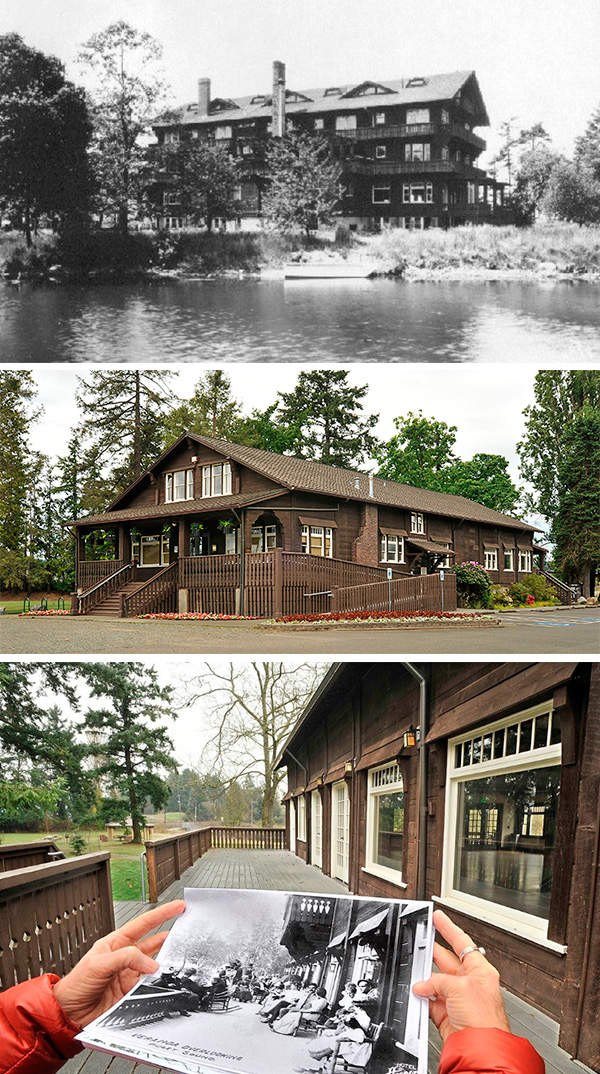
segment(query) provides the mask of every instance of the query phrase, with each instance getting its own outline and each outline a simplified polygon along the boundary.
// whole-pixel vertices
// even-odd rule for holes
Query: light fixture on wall
[[[354,766],[352,760],[344,762],[344,773],[346,776],[352,774]]]
[[[324,783],[324,777],[323,775],[319,775],[316,780],[317,786],[322,786]]]
[[[405,750],[415,747],[418,742],[418,730],[411,727],[403,732],[402,739],[402,749]]]

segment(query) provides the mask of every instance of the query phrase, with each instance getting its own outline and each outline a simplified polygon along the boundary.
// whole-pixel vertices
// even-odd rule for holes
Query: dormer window
[[[419,76],[420,77],[414,77],[408,80],[405,87],[410,88],[424,86],[427,84],[427,80],[423,77]]]
[[[412,533],[421,534],[425,534],[424,519],[423,513],[411,512],[410,520]]]
[[[265,95],[256,95],[251,98],[250,105],[263,105],[266,103],[266,99]]]
[[[228,462],[221,463],[203,466],[202,487],[202,496],[205,498],[213,496],[228,495],[232,493],[232,483],[231,464]]]
[[[338,87],[330,87],[325,90],[324,95],[325,97],[337,95],[338,97],[341,93],[341,89]]]
[[[194,499],[194,473],[193,469],[175,471],[175,472],[165,474],[165,502],[173,502]]]

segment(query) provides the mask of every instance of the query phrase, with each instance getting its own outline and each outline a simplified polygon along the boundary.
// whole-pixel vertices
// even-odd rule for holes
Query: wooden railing
[[[161,613],[177,611],[177,600],[179,569],[177,560],[155,575],[133,593],[122,596],[122,617],[129,617],[150,612]]]
[[[345,588],[335,589],[331,604],[331,610],[338,612],[367,611],[442,611],[442,581],[439,574],[432,574],[392,580]],[[456,575],[445,571],[443,585],[443,611],[452,611],[457,609]]]
[[[282,552],[282,589],[281,614],[321,613],[332,610],[332,598],[330,594],[337,588],[344,588],[382,581],[387,578],[387,569],[359,564],[349,561],[296,553]]]
[[[102,561],[81,561],[78,565],[77,585],[84,591],[90,589],[114,573],[122,567],[126,565],[126,561],[122,560],[111,560]]]
[[[195,612],[209,612],[215,614],[236,614],[236,591],[240,583],[240,554],[187,557],[179,559],[179,586],[188,590],[188,610]]]
[[[539,568],[533,568],[532,573],[539,575],[545,579],[549,586],[555,590],[557,597],[561,600],[564,605],[571,605],[573,601],[573,596],[572,591],[569,585],[556,577],[551,573],[546,570]]]
[[[47,863],[55,859],[51,855],[64,857],[53,840],[42,840],[38,841],[10,844],[0,846],[0,872],[2,873]]]
[[[170,836],[145,842],[147,860],[149,895],[149,902],[157,902],[158,896],[209,850],[214,848],[223,849],[234,849],[281,850],[286,849],[286,833],[284,829],[211,826],[175,836]]]
[[[44,973],[52,972],[62,976],[71,970],[98,938],[115,929],[108,853],[100,853],[34,866],[0,874],[0,984],[3,989]]]
[[[121,567],[89,590],[77,596],[77,605],[79,614],[85,614],[122,586],[136,579],[136,563],[128,563]]]

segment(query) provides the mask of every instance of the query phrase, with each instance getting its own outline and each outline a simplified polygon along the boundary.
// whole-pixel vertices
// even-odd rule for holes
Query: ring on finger
[[[478,952],[485,956],[486,952],[485,948],[480,946],[472,945],[467,945],[458,955],[459,959],[462,963],[465,957],[469,954],[474,952]]]

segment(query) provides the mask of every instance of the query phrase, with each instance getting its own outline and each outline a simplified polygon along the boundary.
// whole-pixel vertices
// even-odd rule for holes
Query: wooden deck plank
[[[184,887],[211,888],[220,887],[302,891],[318,893],[344,894],[348,890],[344,885],[303,862],[289,851],[225,850],[210,850],[158,897],[161,904],[183,896]],[[530,1040],[545,1060],[547,1074],[593,1074],[586,1066],[572,1060],[558,1045],[558,1025],[546,1015],[527,1004],[524,1000],[505,992],[504,998],[512,1031]],[[64,1065],[64,1074],[168,1074],[164,1070],[87,1050]],[[115,903],[115,918],[118,928],[148,907],[148,903],[133,900]],[[437,1030],[430,1025],[428,1074],[437,1074],[441,1043]]]

